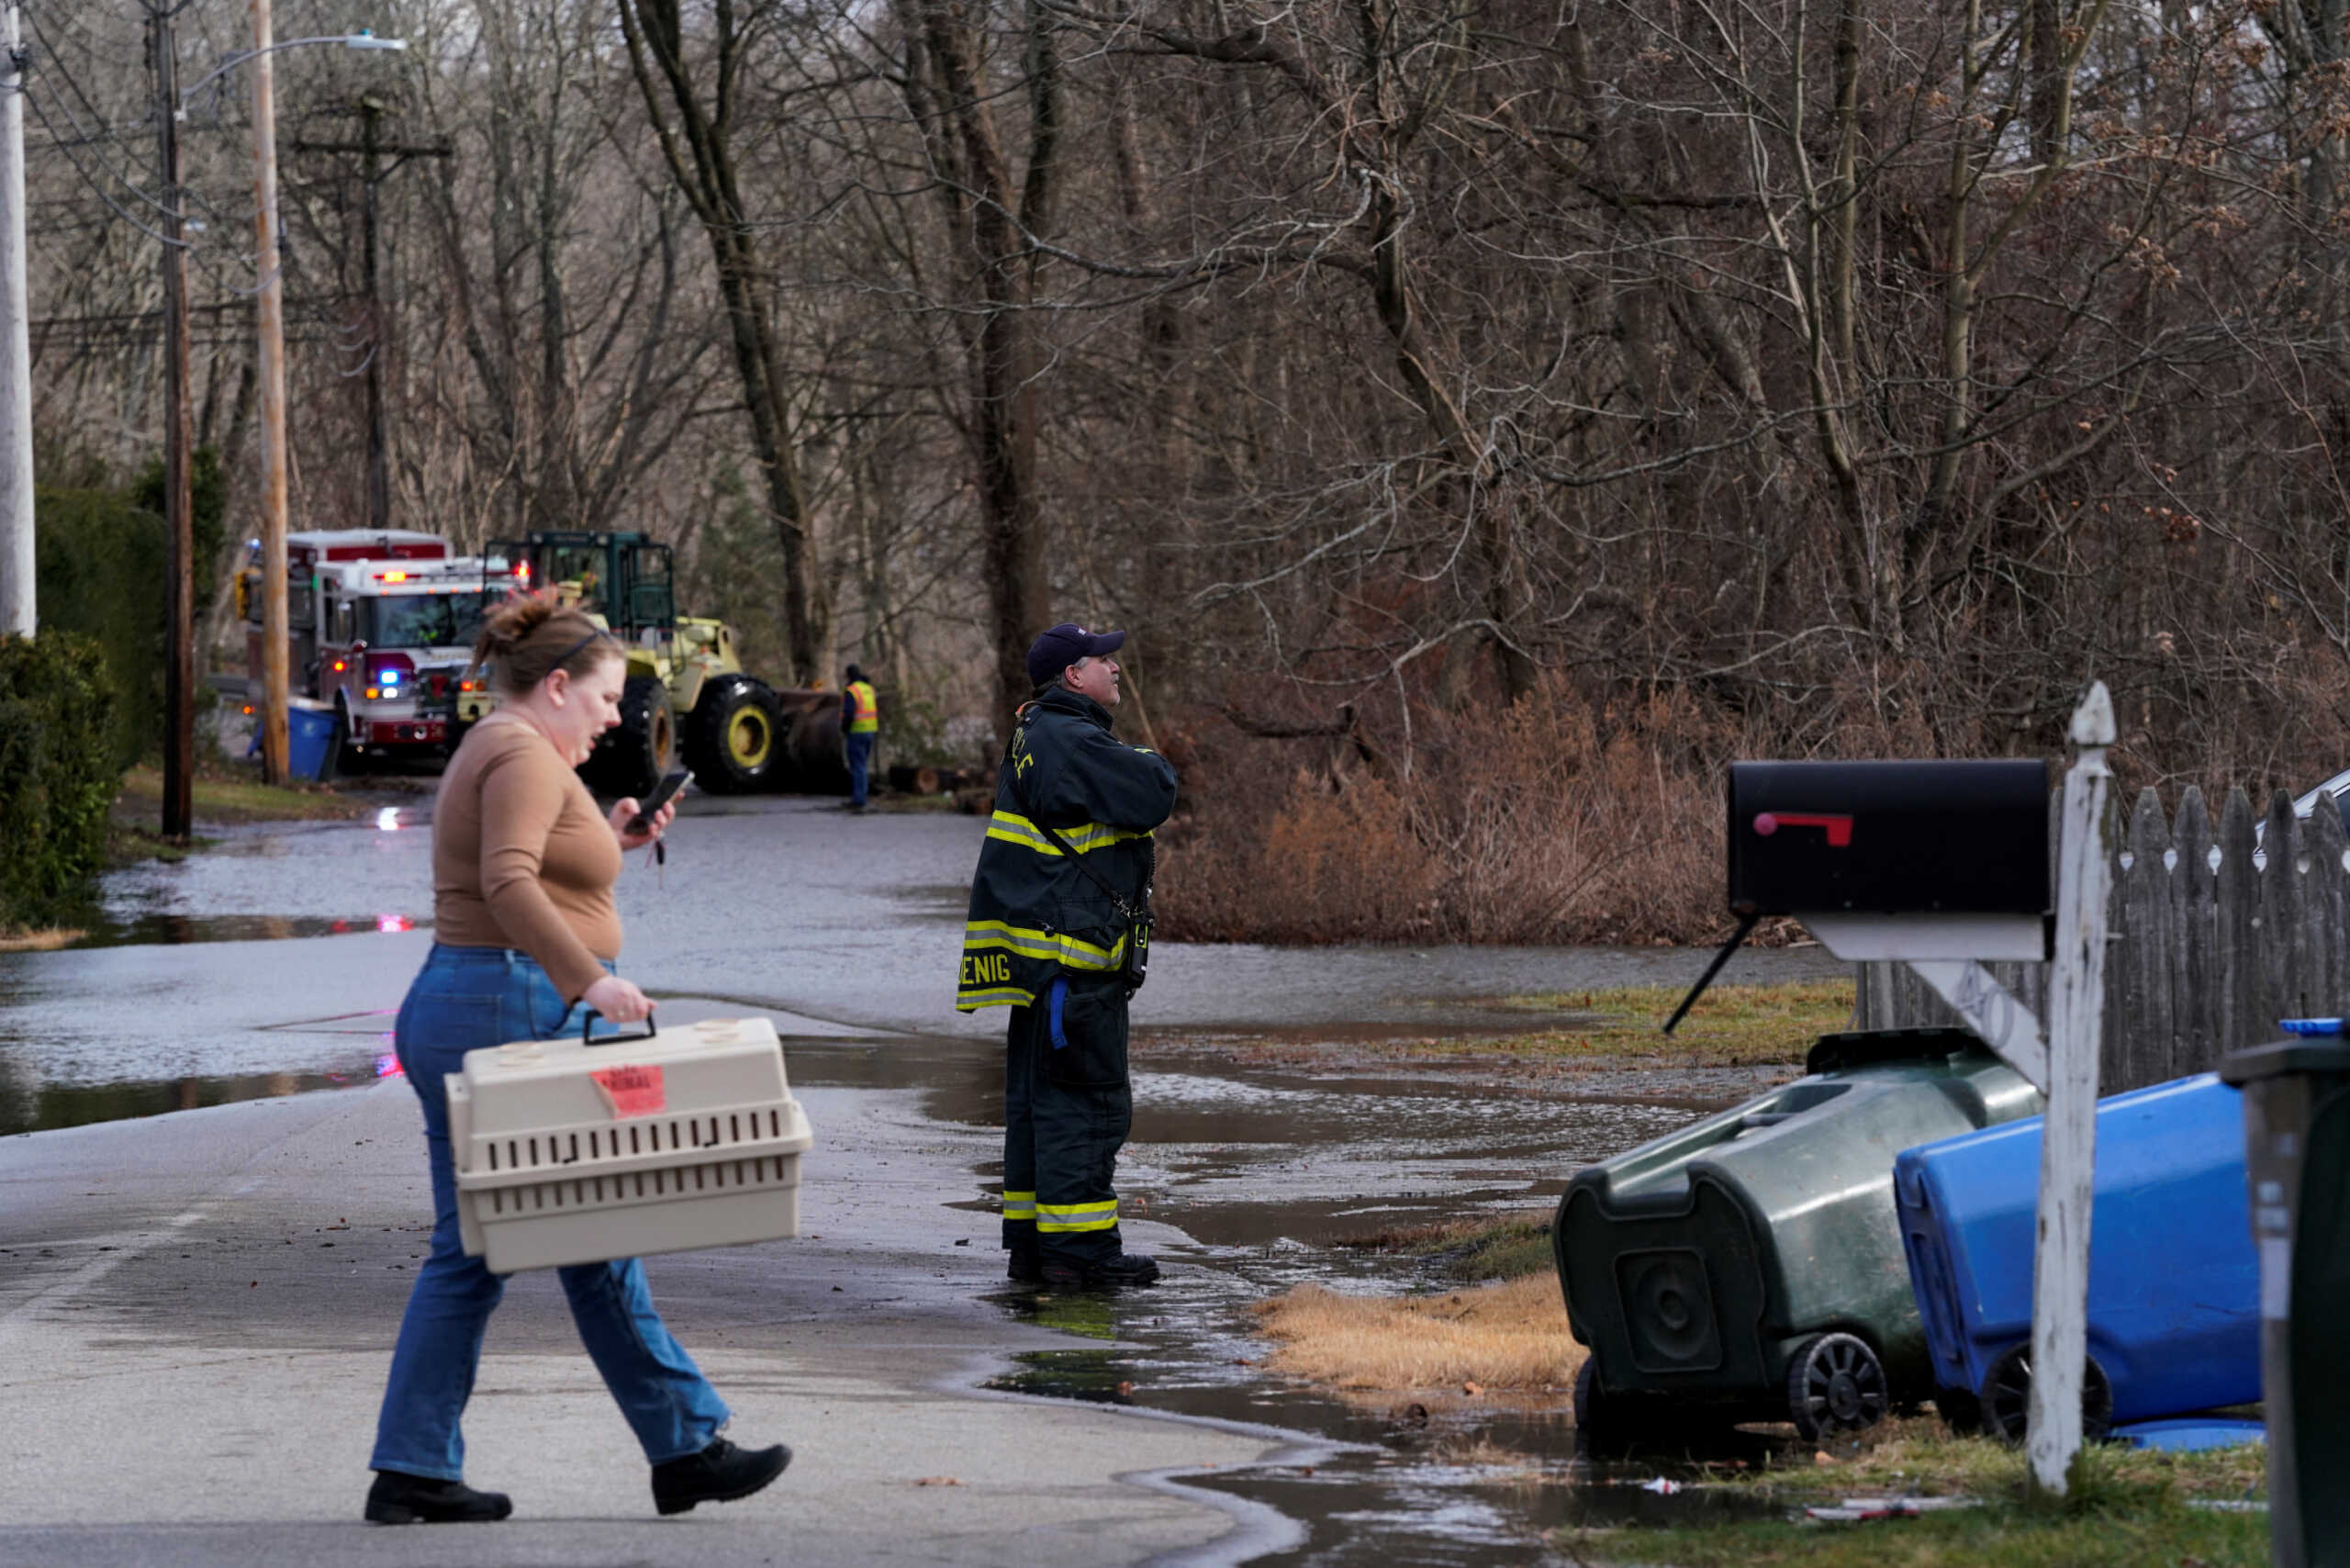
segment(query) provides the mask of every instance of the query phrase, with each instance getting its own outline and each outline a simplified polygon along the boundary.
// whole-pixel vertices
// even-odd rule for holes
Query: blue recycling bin
[[[2241,1092],[2206,1073],[2104,1099],[2098,1105],[2087,1327],[2089,1428],[2251,1403],[2261,1398],[2259,1278],[2248,1225]],[[1927,1342],[1938,1405],[1955,1426],[1984,1425],[2007,1437],[2021,1436],[2028,1387],[2042,1118],[2036,1116],[1906,1150],[1896,1159],[1894,1190],[1912,1286]]]
[[[288,772],[291,777],[324,781],[331,778],[339,752],[340,721],[334,710],[322,704],[312,706],[297,700],[288,705]]]

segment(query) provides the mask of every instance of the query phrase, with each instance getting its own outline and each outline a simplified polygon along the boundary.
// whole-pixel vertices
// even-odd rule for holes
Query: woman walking
[[[573,769],[618,720],[626,664],[621,645],[580,612],[526,598],[494,613],[476,645],[476,661],[493,664],[504,702],[466,734],[446,769],[433,815],[435,946],[398,1011],[396,1053],[423,1106],[435,1220],[431,1248],[407,1306],[380,1414],[365,1518],[384,1524],[497,1520],[511,1513],[509,1498],[464,1485],[460,1418],[473,1387],[487,1324],[506,1283],[462,1249],[442,1080],[471,1048],[579,1033],[588,1008],[618,1023],[645,1019],[653,1009],[642,991],[612,971],[622,936],[611,892],[624,851],[653,841],[675,813],[666,805],[644,830],[630,832],[638,802],[624,799],[605,817]],[[717,1435],[730,1411],[662,1322],[635,1259],[558,1270],[581,1338],[651,1462],[654,1500],[663,1515],[749,1495],[775,1480],[790,1460],[785,1446],[746,1451]]]

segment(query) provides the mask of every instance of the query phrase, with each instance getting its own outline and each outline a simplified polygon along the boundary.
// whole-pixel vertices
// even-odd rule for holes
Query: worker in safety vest
[[[856,664],[846,667],[842,709],[842,722],[852,792],[846,809],[860,813],[867,809],[870,760],[878,727],[877,692]]]
[[[1155,1260],[1123,1249],[1113,1168],[1131,1125],[1127,1005],[1147,962],[1154,829],[1168,818],[1176,798],[1176,774],[1163,757],[1115,739],[1110,710],[1119,702],[1121,631],[1097,634],[1066,622],[1038,636],[1026,655],[1037,698],[1023,708],[1000,772],[992,818],[974,876],[957,992],[958,1011],[1009,1005],[1002,1237],[1012,1279],[1064,1290],[1150,1284],[1159,1276]]]

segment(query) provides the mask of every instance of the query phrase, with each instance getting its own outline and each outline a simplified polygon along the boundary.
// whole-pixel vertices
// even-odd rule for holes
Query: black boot
[[[657,1512],[665,1517],[690,1510],[699,1503],[731,1501],[752,1495],[774,1481],[787,1468],[791,1457],[789,1448],[780,1444],[758,1450],[743,1450],[722,1437],[698,1453],[654,1466],[651,1477]]]
[[[1101,1290],[1149,1285],[1158,1282],[1161,1271],[1149,1256],[1120,1252],[1102,1259],[1079,1260],[1056,1257],[1045,1260],[1042,1270],[1044,1282],[1048,1288],[1059,1290]]]
[[[392,1525],[450,1522],[489,1522],[505,1519],[511,1512],[510,1497],[502,1494],[476,1491],[459,1481],[444,1481],[389,1471],[378,1471],[366,1500],[364,1518],[369,1522]]]
[[[1045,1277],[1040,1253],[1032,1249],[1014,1249],[1011,1251],[1007,1268],[1007,1278],[1012,1282],[1028,1284],[1043,1283]]]

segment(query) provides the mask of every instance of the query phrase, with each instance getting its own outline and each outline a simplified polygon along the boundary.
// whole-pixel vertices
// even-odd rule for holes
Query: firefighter
[[[860,813],[867,810],[870,760],[878,729],[876,691],[857,665],[846,666],[842,708],[842,724],[852,793],[846,809]]]
[[[1037,696],[1021,709],[999,778],[992,820],[975,871],[957,1000],[958,1011],[1008,1005],[1002,1231],[1011,1279],[1068,1290],[1151,1284],[1160,1271],[1151,1258],[1124,1251],[1112,1170],[1131,1124],[1127,1006],[1147,960],[1154,831],[1172,811],[1176,776],[1163,757],[1115,739],[1110,710],[1119,702],[1121,631],[1098,633],[1064,622],[1037,637],[1025,660]]]

